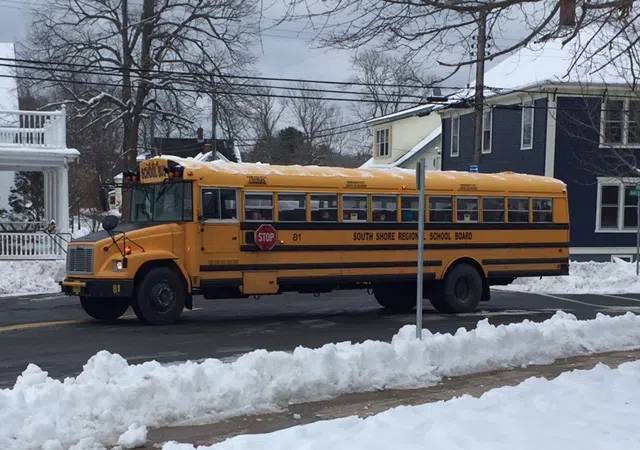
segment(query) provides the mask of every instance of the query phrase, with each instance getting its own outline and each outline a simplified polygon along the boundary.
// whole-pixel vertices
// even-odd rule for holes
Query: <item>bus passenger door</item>
[[[201,188],[201,200],[202,248],[203,253],[208,255],[219,254],[224,258],[238,253],[240,249],[239,236],[238,193],[236,188]]]

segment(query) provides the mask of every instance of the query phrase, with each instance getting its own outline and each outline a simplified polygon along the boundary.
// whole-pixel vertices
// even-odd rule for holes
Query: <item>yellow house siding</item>
[[[415,116],[379,125],[373,126],[373,160],[374,164],[390,164],[396,161],[413,148],[418,143],[441,125],[441,119],[439,115],[431,113],[430,115],[421,117]],[[389,144],[390,150],[388,157],[378,157],[377,138],[377,131],[385,128],[389,128]]]

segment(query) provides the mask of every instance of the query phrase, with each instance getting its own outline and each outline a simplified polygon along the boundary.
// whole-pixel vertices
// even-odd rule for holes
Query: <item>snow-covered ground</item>
[[[247,449],[274,450],[297,449],[368,450],[381,449],[422,450],[432,448],[440,450],[478,449],[507,450],[625,449],[640,448],[638,425],[640,419],[640,360],[622,364],[616,369],[600,364],[593,369],[567,372],[550,381],[543,378],[529,378],[517,386],[496,388],[477,398],[467,395],[447,401],[414,406],[398,407],[364,419],[355,416],[298,426],[267,434],[237,436],[212,446],[198,446],[198,450],[232,450]],[[195,450],[195,446],[170,442],[163,445],[162,450]]]
[[[558,358],[594,352],[640,348],[640,317],[630,313],[615,318],[599,314],[594,320],[579,321],[572,315],[559,312],[551,318],[541,323],[526,321],[516,324],[494,326],[483,320],[471,331],[460,328],[455,334],[433,334],[424,329],[422,340],[415,340],[415,326],[404,326],[390,342],[369,341],[354,345],[348,342],[329,344],[317,349],[297,348],[291,353],[258,350],[244,355],[230,364],[214,359],[168,366],[153,361],[133,366],[120,356],[103,351],[90,359],[79,376],[59,381],[51,378],[37,366],[30,364],[18,378],[13,388],[0,391],[0,447],[4,450],[65,449],[83,439],[81,448],[88,448],[93,440],[115,445],[120,434],[128,432],[123,442],[144,436],[144,427],[216,421],[223,418],[247,413],[277,411],[291,403],[330,398],[341,394],[391,388],[425,387],[437,383],[441,378],[523,365],[548,364]],[[507,432],[495,424],[484,432],[493,435]],[[447,437],[455,441],[460,429],[456,422],[457,432]]]
[[[594,262],[571,262],[569,276],[521,278],[514,281],[511,285],[491,287],[497,290],[501,290],[556,294],[581,294],[592,293],[611,294],[640,293],[640,278],[635,275],[635,265],[619,259],[614,262],[598,263]],[[0,261],[0,295],[11,295],[59,292],[59,287],[56,282],[57,277],[64,277],[64,261],[47,261],[43,262],[33,261]],[[77,232],[78,237],[87,233],[87,228]],[[33,275],[37,273],[37,280]]]
[[[30,294],[51,293],[60,292],[60,286],[56,283],[64,278],[65,274],[65,261],[57,261],[0,261],[0,296],[12,296]]]
[[[636,268],[635,263],[631,263],[616,258],[614,262],[571,262],[568,276],[523,278],[517,279],[511,284],[507,286],[494,286],[492,289],[527,292],[557,294],[609,294],[640,293],[640,277],[636,275]]]

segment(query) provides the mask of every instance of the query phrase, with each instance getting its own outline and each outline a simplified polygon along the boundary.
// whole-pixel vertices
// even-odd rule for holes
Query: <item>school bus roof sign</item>
[[[165,171],[166,164],[160,164],[161,160],[148,160],[140,163],[140,181],[143,183],[151,183],[160,182],[169,177]]]

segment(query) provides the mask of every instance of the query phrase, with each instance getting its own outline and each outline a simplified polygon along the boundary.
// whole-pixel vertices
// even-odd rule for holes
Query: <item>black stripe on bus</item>
[[[240,287],[243,283],[243,278],[231,278],[229,279],[201,279],[200,284],[201,289],[217,288],[222,287]]]
[[[297,285],[343,283],[372,282],[379,281],[389,281],[416,280],[416,274],[364,274],[360,275],[329,276],[325,277],[320,276],[316,277],[286,277],[278,278],[279,285]],[[423,279],[427,280],[431,280],[435,279],[435,274],[431,273],[424,273]]]
[[[532,270],[516,270],[518,271],[509,270],[501,271],[503,270],[488,271],[488,278],[511,278],[532,277],[551,276],[555,276],[568,275],[568,268],[562,268],[560,269],[552,269],[544,270],[546,269]]]
[[[569,258],[516,258],[514,259],[490,259],[482,260],[482,265],[506,265],[529,264],[569,264]]]
[[[391,244],[369,245],[276,245],[271,251],[290,251],[294,252],[307,251],[387,251],[410,250],[416,250],[417,244]],[[425,250],[477,249],[499,249],[532,248],[569,248],[569,242],[525,242],[523,243],[448,243],[425,244]],[[254,244],[247,244],[240,247],[241,251],[262,251]]]
[[[343,262],[331,263],[291,263],[269,264],[249,264],[227,265],[204,265],[200,266],[200,272],[246,271],[295,270],[345,269],[364,268],[388,268],[411,267],[416,267],[418,261],[377,261],[375,262],[363,262],[347,263]],[[442,261],[437,261],[424,261],[425,267],[438,267],[442,265]]]
[[[362,230],[418,230],[418,224],[414,222],[383,222],[373,223],[359,222],[351,223],[317,222],[308,223],[302,222],[241,222],[241,230],[256,230],[262,223],[268,223],[278,230]],[[569,223],[485,223],[425,223],[425,230],[459,230],[463,231],[472,230],[569,230]]]

